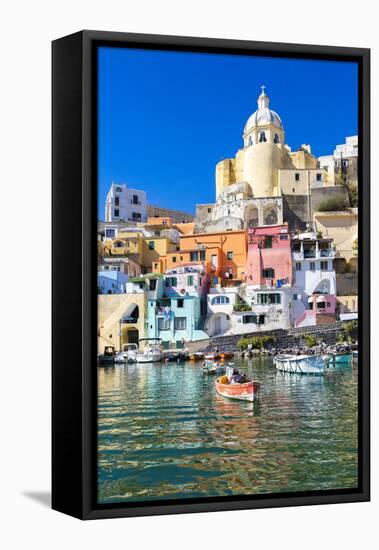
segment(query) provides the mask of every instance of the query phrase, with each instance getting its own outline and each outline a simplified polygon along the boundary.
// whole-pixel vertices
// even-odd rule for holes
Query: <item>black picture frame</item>
[[[89,519],[243,509],[366,501],[370,499],[370,55],[370,49],[169,36],[92,31],[85,30],[52,42],[52,158],[53,264],[52,393],[52,509],[83,519]],[[359,70],[359,317],[360,366],[359,373],[359,488],[355,490],[321,491],[302,493],[197,499],[109,505],[99,506],[96,502],[96,302],[97,146],[96,123],[97,117],[96,50],[100,45],[155,49],[312,59],[357,61]]]

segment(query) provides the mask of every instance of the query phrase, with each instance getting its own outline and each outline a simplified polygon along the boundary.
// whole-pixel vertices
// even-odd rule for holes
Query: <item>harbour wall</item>
[[[282,330],[266,331],[226,336],[222,336],[196,342],[192,342],[186,345],[190,352],[201,351],[212,351],[217,346],[219,350],[228,351],[234,351],[237,347],[237,342],[242,338],[265,336],[271,336],[275,337],[275,344],[273,344],[275,348],[288,348],[297,346],[301,337],[306,335],[313,336],[318,340],[322,340],[326,345],[332,345],[336,343],[339,334],[347,322],[345,321],[339,321],[333,323]],[[358,329],[354,329],[352,336],[356,340],[358,337]]]

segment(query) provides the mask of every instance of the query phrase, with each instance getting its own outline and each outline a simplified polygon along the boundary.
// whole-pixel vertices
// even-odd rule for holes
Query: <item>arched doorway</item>
[[[277,207],[276,205],[271,203],[271,204],[266,205],[264,208],[263,217],[263,221],[264,225],[273,225],[277,224],[278,218],[278,214]]]
[[[259,219],[258,210],[257,206],[253,205],[249,205],[246,207],[245,214],[245,219],[248,227],[257,227],[259,224]]]
[[[128,330],[126,335],[127,337],[127,342],[125,343],[133,343],[138,345],[139,341],[139,333],[138,329],[132,328]]]
[[[230,328],[231,324],[229,315],[222,313],[216,313],[209,319],[208,328],[208,332],[207,330],[209,336],[217,336],[225,334]]]

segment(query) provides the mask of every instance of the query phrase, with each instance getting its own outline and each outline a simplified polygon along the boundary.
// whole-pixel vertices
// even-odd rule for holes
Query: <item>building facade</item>
[[[105,218],[106,222],[121,221],[145,222],[147,219],[146,192],[144,191],[133,189],[124,184],[120,184],[112,183],[107,195],[105,203]]]

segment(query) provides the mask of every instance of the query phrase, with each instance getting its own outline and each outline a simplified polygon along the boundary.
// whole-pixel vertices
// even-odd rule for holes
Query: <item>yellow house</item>
[[[153,271],[153,264],[158,262],[161,257],[166,255],[179,249],[179,245],[172,242],[169,238],[162,236],[153,236],[149,237],[144,237],[142,241],[142,254],[141,263],[143,267],[147,269],[147,271]]]
[[[130,343],[138,343],[138,339],[144,336],[145,298],[143,291],[136,293],[98,295],[98,352],[103,353],[105,346],[112,345],[118,351],[122,350],[124,345]]]

